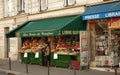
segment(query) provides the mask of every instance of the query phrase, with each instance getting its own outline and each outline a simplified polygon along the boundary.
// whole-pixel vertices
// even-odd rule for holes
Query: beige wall
[[[3,0],[0,0],[0,18],[3,18]]]
[[[16,1],[17,0],[6,0],[7,2],[7,4],[6,4],[8,7],[5,11],[4,6],[5,6],[4,3],[5,0],[0,0],[0,9],[1,7],[0,12],[0,18],[1,18],[5,17],[2,15],[6,14],[3,12],[7,12],[6,15],[7,13],[7,17],[11,17],[17,15],[15,14],[20,14],[18,13],[17,12],[17,8],[15,7],[18,7]],[[57,9],[67,8],[65,6],[65,0],[48,0],[47,4],[48,3],[47,7],[48,5],[48,9],[44,11],[58,10]],[[41,13],[40,9],[39,0],[28,0],[28,13],[31,14]],[[104,0],[75,0],[76,2],[77,3],[72,6],[69,7],[72,7],[80,5],[84,5],[98,2],[102,2]],[[23,12],[22,14],[24,14]]]
[[[0,58],[4,58],[4,34],[3,36],[4,32],[4,28],[0,28],[0,35],[1,33],[0,38]]]
[[[85,11],[85,7],[83,6],[80,7],[70,8],[56,11],[43,13],[44,14],[37,14],[28,16],[28,20],[34,20],[48,18],[56,17],[67,16],[74,15],[81,14]]]

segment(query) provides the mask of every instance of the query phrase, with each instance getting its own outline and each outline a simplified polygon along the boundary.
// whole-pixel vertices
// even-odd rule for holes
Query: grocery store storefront
[[[90,54],[90,58],[91,66],[113,66],[118,65],[119,61],[120,53],[120,32],[119,34],[120,30],[120,2],[113,2],[111,3],[107,3],[91,6],[88,7],[82,17],[83,20],[87,20],[87,29],[89,32],[89,42]]]
[[[82,19],[81,15],[76,15],[78,16],[73,16],[65,17],[55,18],[43,20],[37,21],[31,21],[27,22],[13,30],[7,33],[6,35],[8,38],[13,37],[21,37],[22,41],[21,40],[22,45],[20,50],[19,51],[20,55],[21,53],[21,58],[22,62],[26,63],[37,64],[41,64],[41,66],[44,62],[42,50],[42,46],[43,47],[45,42],[49,42],[50,44],[51,49],[50,58],[50,65],[54,66],[63,67],[70,67],[70,63],[73,62],[79,65],[76,65],[76,69],[79,69],[80,65],[80,43],[80,37],[82,38],[82,36],[80,36],[80,33],[84,36],[83,38],[87,37],[85,36],[86,32],[85,33],[86,27],[85,21],[82,21]],[[86,45],[87,43],[87,38],[86,40]],[[85,59],[87,62],[87,57]],[[81,30],[83,32],[80,32]],[[85,48],[84,49],[85,51]],[[72,60],[74,61],[71,61]]]

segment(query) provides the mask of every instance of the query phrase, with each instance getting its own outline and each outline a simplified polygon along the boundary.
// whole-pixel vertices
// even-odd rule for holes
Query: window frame
[[[9,13],[9,9],[8,6],[9,8],[8,3],[9,3],[8,0],[4,0],[3,3],[3,8],[4,6],[3,12],[3,14],[4,12],[3,17],[8,17],[9,16],[8,11]]]
[[[76,0],[73,0],[75,1],[71,4],[69,4],[70,0],[64,0],[64,5],[65,7],[70,6],[72,6],[76,4]]]
[[[18,14],[25,13],[29,13],[28,10],[28,0],[18,0],[16,1],[15,2],[16,6],[15,4],[16,7],[15,8],[15,14],[17,15]]]
[[[38,0],[39,4],[39,11],[44,11],[48,9],[48,0],[43,0],[43,1],[47,1],[45,2],[46,4],[46,8],[44,10],[42,6],[42,0],[39,0]]]

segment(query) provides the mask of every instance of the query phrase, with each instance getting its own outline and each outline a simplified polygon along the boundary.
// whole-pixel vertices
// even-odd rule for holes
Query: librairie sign
[[[83,15],[82,19],[85,20],[100,19],[103,18],[116,17],[120,16],[120,11],[114,11],[116,12],[111,12],[103,13],[93,14],[87,15]]]

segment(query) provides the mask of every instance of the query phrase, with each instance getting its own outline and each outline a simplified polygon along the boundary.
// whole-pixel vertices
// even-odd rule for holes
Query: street
[[[8,60],[0,60],[0,70],[3,71],[5,71],[7,73],[13,73],[13,75],[15,74],[16,75],[115,75],[114,72],[105,71],[91,70],[93,69],[78,71],[80,70],[72,70],[65,68],[56,67],[52,66],[52,68],[50,65],[50,69],[49,74],[48,73],[48,67],[43,66],[39,65],[36,65],[28,64],[28,74],[26,72],[26,64],[22,63],[19,61],[12,61],[11,64],[11,71],[9,71],[9,67]],[[7,74],[4,74],[2,71],[1,74],[0,75],[5,75]],[[119,75],[120,73],[118,74]]]

